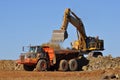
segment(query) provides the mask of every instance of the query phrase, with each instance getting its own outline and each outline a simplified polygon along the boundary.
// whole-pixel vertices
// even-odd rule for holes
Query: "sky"
[[[114,57],[120,56],[120,35],[120,8],[120,0],[0,0],[0,59],[13,59],[15,60],[19,58],[19,56],[22,52],[22,48],[23,46],[36,45],[41,45],[42,43],[46,43],[50,41],[52,35],[52,31],[58,29],[60,29],[60,27],[62,23],[64,11],[66,8],[70,8],[74,13],[81,18],[84,24],[87,36],[99,36],[99,38],[104,40],[104,44],[105,50],[103,51],[103,55],[107,55],[111,54]],[[66,48],[70,46],[70,42],[74,41],[76,38],[76,34],[75,32],[76,30],[70,23],[68,29],[69,37],[63,44],[62,42],[62,46]]]

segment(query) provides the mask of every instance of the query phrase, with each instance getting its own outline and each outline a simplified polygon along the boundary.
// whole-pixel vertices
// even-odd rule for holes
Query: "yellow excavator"
[[[82,21],[77,15],[68,8],[67,8],[64,13],[64,16],[61,28],[59,29],[61,30],[53,30],[52,37],[51,41],[54,42],[64,42],[64,40],[68,38],[67,27],[68,29],[68,23],[70,23],[76,28],[77,32],[78,40],[75,41],[71,44],[73,49],[80,50],[82,52],[88,52],[86,53],[93,51],[100,51],[104,50],[104,41],[100,39],[98,38],[100,37],[90,37],[89,35],[89,38],[86,34],[83,22]]]

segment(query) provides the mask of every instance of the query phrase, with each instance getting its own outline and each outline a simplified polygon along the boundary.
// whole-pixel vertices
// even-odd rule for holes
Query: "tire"
[[[76,71],[78,68],[78,64],[76,59],[71,59],[69,62],[69,67],[70,71]]]
[[[100,56],[102,56],[104,55],[100,52],[91,52],[87,55],[90,57],[96,57],[96,58]]]
[[[103,56],[102,52],[97,52],[96,55],[96,57],[102,57]]]
[[[39,71],[46,71],[47,69],[47,64],[46,60],[42,60],[44,59],[40,60],[39,60],[36,66],[36,70]]]
[[[68,69],[68,64],[67,60],[61,60],[59,66],[59,70],[62,71],[67,71]]]
[[[23,66],[24,70],[29,71],[33,71],[35,67],[34,65],[30,66],[31,65],[26,65],[24,64]]]

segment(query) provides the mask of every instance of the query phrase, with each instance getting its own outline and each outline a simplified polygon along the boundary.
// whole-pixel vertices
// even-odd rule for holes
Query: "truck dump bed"
[[[78,50],[74,50],[65,49],[61,50],[55,50],[55,54],[57,61],[62,60],[62,59],[69,60],[75,58],[79,58],[77,57],[81,54],[80,53]]]
[[[63,49],[59,50],[55,50],[55,54],[67,54],[65,55],[69,54],[72,54],[79,53],[79,50],[66,49]]]

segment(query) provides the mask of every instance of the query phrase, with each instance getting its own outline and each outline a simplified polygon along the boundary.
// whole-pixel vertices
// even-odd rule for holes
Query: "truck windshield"
[[[35,52],[36,51],[36,47],[30,47],[29,52]]]

